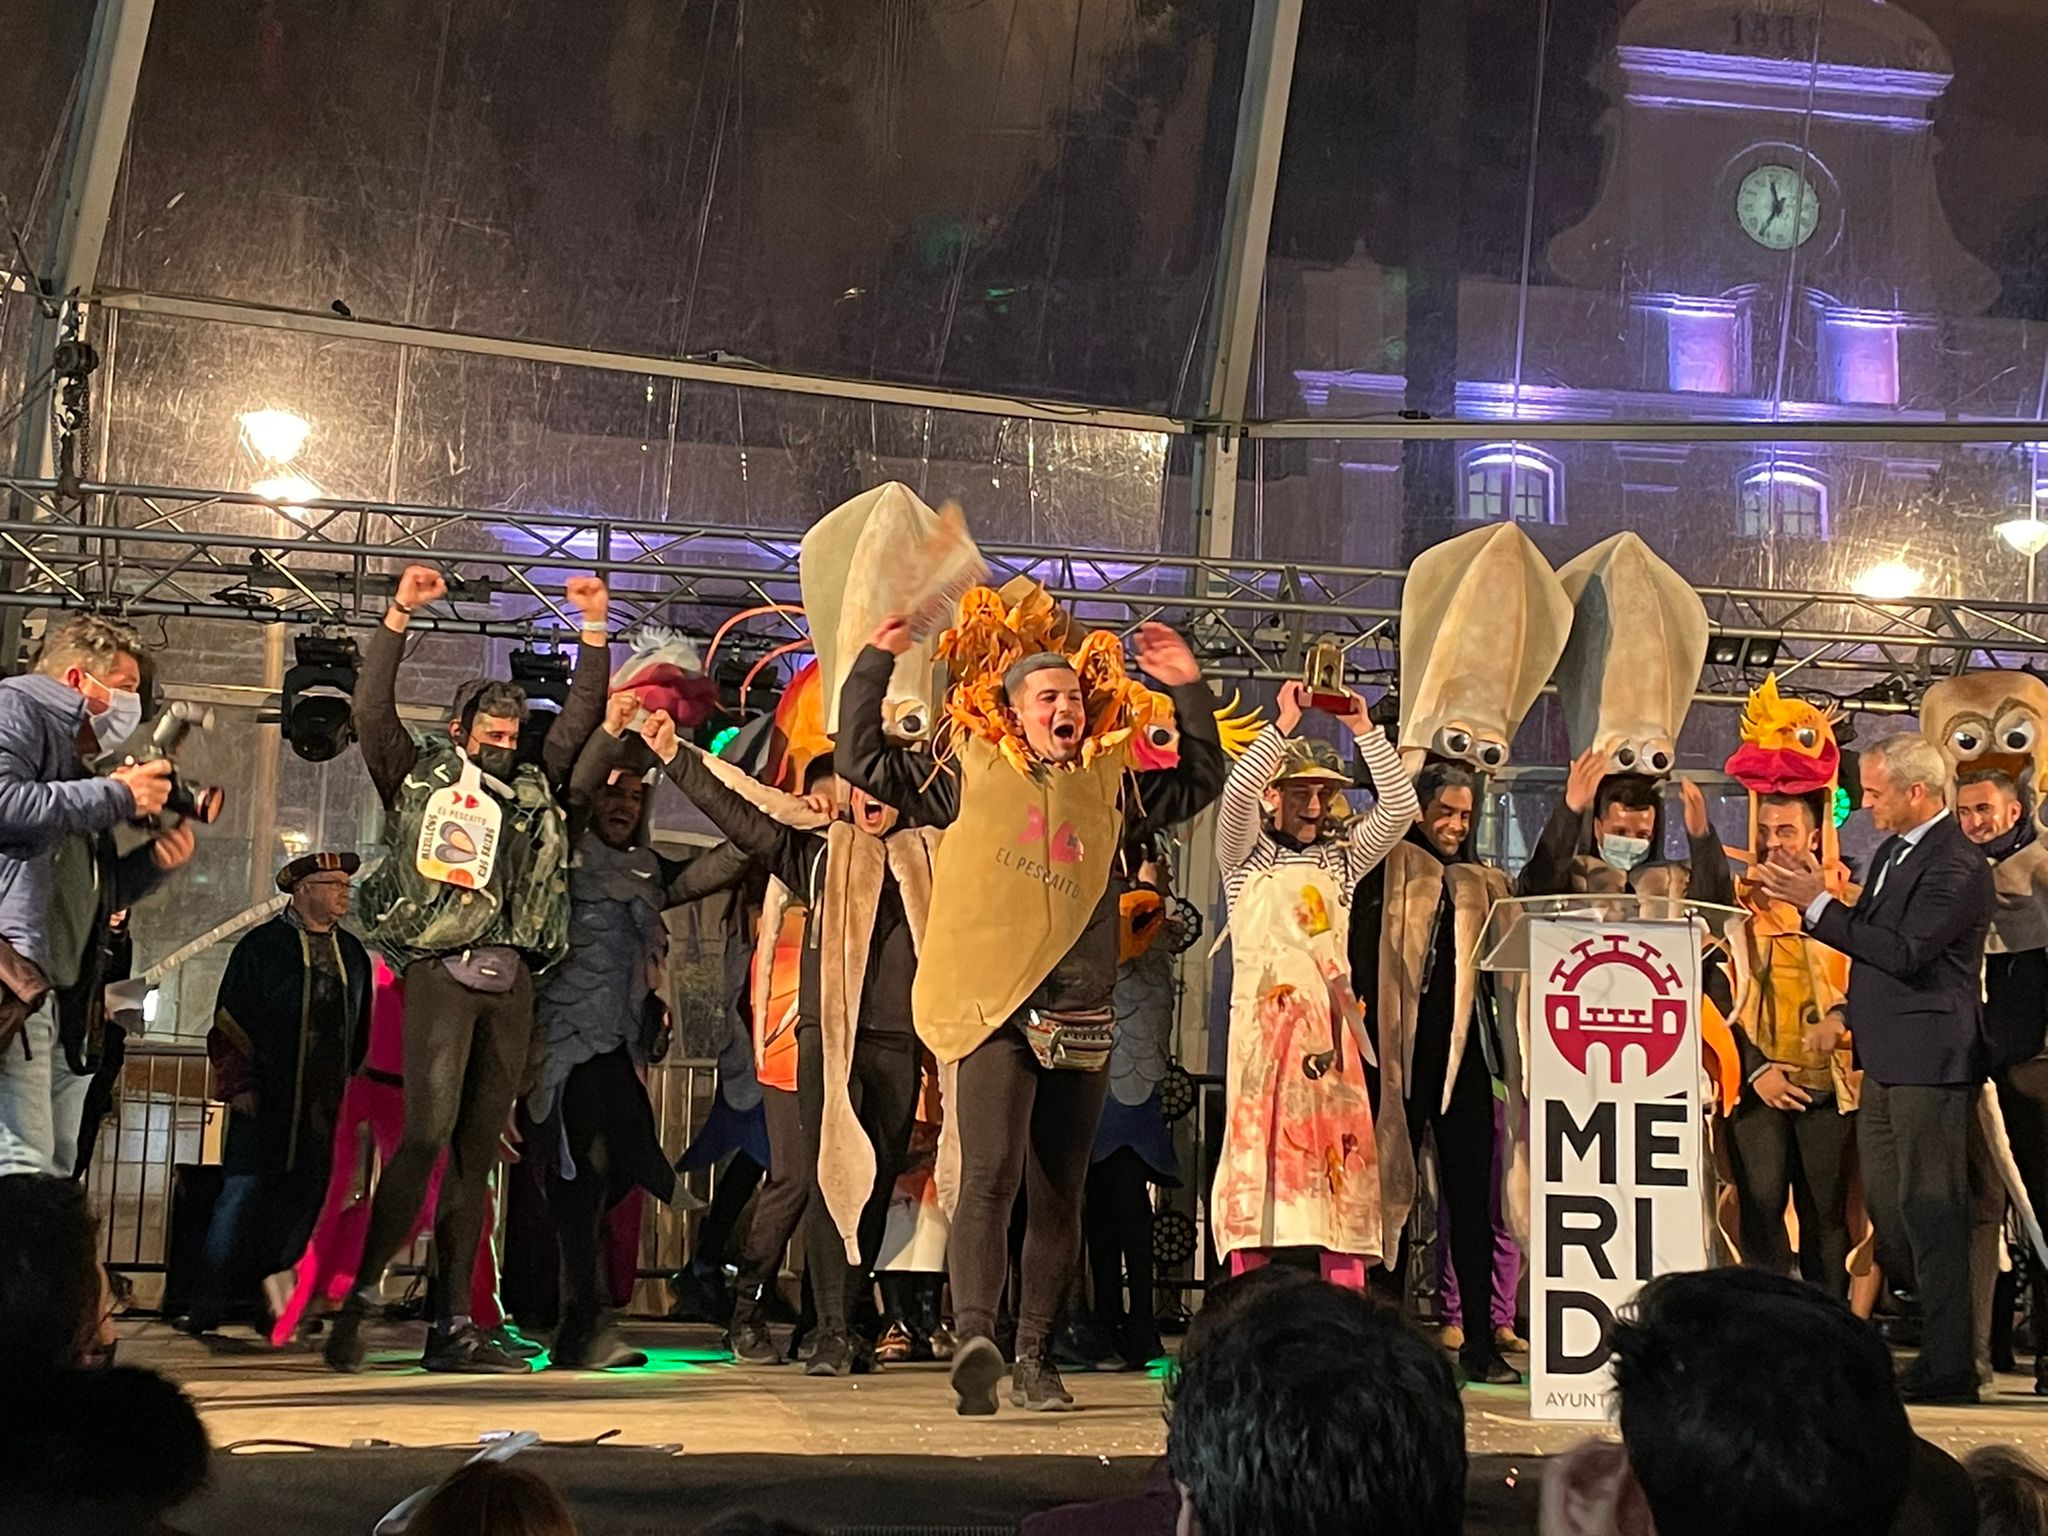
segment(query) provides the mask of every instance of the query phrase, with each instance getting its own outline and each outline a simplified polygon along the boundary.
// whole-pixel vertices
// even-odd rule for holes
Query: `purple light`
[[[1747,111],[1799,115],[1808,114],[1826,121],[1869,124],[1899,131],[1922,132],[1930,128],[1932,106],[1952,81],[1951,73],[1820,63],[1676,49],[1623,46],[1616,53],[1627,80],[1626,102],[1651,109]]]
[[[1877,312],[1829,309],[1822,316],[1821,337],[1836,400],[1845,404],[1898,405],[1899,391],[1898,335],[1902,325],[1897,315]]]

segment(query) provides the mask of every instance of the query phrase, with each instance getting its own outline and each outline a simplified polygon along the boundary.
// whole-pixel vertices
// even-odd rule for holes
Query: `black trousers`
[[[818,1152],[825,1095],[822,1032],[806,1026],[798,1034],[799,1078],[798,1097],[812,1187],[805,1220],[805,1258],[821,1332],[845,1333],[854,1284],[867,1282],[879,1255],[891,1193],[907,1158],[919,1090],[920,1045],[914,1033],[855,1033],[847,1088],[853,1111],[875,1152],[876,1172],[858,1221],[858,1269],[847,1258],[844,1240],[817,1185]]]
[[[1022,1254],[1016,1354],[1021,1361],[1042,1353],[1079,1258],[1082,1196],[1109,1074],[1041,1068],[1020,1029],[1005,1024],[958,1064],[961,1187],[949,1241],[949,1265],[959,1339],[993,1338],[995,1313],[1007,1272],[1009,1221],[1020,1185],[1026,1192],[1027,1224]]]
[[[2048,1057],[2022,1062],[2001,1071],[1994,1080],[2013,1155],[2037,1219],[2048,1223]],[[2048,1348],[2042,1348],[2042,1339],[2048,1336],[2048,1267],[2038,1261],[2028,1266],[2032,1279],[2037,1359],[2048,1359]]]
[[[718,1172],[711,1199],[697,1226],[691,1264],[698,1269],[715,1269],[722,1266],[741,1215],[768,1173],[744,1151],[734,1151]]]
[[[804,1215],[813,1183],[812,1162],[807,1162],[798,1092],[763,1085],[764,1108],[772,1165],[756,1193],[752,1216],[739,1257],[737,1278],[741,1292],[775,1283],[788,1247]]]
[[[1885,1085],[1865,1076],[1856,1134],[1880,1262],[1890,1276],[1912,1275],[1923,1310],[1922,1350],[1912,1373],[1915,1386],[1970,1388],[1976,1381],[1970,1254],[1971,1202],[1968,1147],[1976,1093],[1972,1085]]]
[[[559,1167],[550,1181],[549,1200],[560,1258],[564,1323],[587,1327],[606,1307],[611,1283],[605,1253],[606,1226],[612,1209],[638,1184],[631,1147],[621,1142],[642,1140],[648,1127],[632,1123],[633,1112],[648,1116],[646,1095],[625,1045],[572,1068],[563,1085],[557,1113],[575,1165],[574,1177],[564,1178]],[[550,1121],[549,1132],[559,1134],[556,1124]]]
[[[1150,1170],[1136,1151],[1124,1145],[1090,1167],[1086,1177],[1084,1217],[1093,1291],[1093,1310],[1100,1323],[1113,1328],[1129,1323],[1150,1332],[1156,1328],[1153,1253],[1153,1210],[1149,1188]],[[1130,1298],[1125,1302],[1126,1279]]]
[[[357,1279],[361,1287],[376,1285],[410,1231],[423,1204],[435,1164],[444,1150],[448,1155],[433,1226],[436,1293],[450,1310],[465,1305],[479,1238],[488,1177],[499,1156],[499,1144],[524,1077],[534,1027],[532,980],[522,963],[511,988],[502,994],[484,994],[460,985],[437,959],[408,965],[404,977],[404,1126],[400,1145],[378,1180]]]
[[[1796,1197],[1800,1226],[1799,1273],[1841,1300],[1847,1297],[1849,1150],[1854,1132],[1854,1117],[1839,1113],[1833,1094],[1816,1094],[1805,1111],[1778,1110],[1746,1090],[1728,1121],[1728,1149],[1738,1196],[1741,1250],[1745,1264],[1781,1274],[1791,1273],[1793,1261],[1784,1220],[1788,1200]]]
[[[1493,1239],[1491,1204],[1495,1132],[1492,1085],[1478,1037],[1469,1035],[1446,1106],[1444,1092],[1450,1043],[1448,1031],[1419,1031],[1412,1054],[1405,1107],[1412,1153],[1418,1157],[1424,1132],[1433,1130],[1444,1209],[1448,1218],[1452,1264],[1458,1280],[1462,1325],[1468,1342],[1492,1339]]]

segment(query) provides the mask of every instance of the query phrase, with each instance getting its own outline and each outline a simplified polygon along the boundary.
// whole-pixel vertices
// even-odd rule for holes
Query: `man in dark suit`
[[[1804,909],[1808,932],[1852,959],[1847,1019],[1864,1080],[1857,1136],[1870,1210],[1887,1270],[1913,1274],[1924,1315],[1923,1350],[1901,1386],[1910,1401],[1976,1401],[1977,1390],[1971,1305],[1969,1139],[1978,1088],[1986,1075],[1981,1025],[1981,960],[1996,896],[1988,867],[1945,806],[1946,764],[1937,750],[1918,735],[1899,735],[1878,743],[1861,757],[1864,803],[1887,838],[1875,854],[1860,902],[1851,908],[1826,894],[1816,861],[1757,865],[1754,876],[1770,895]]]

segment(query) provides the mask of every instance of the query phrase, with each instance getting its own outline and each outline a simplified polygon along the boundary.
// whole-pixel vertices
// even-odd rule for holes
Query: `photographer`
[[[117,856],[111,834],[116,825],[162,813],[172,785],[169,761],[125,765],[97,778],[86,762],[125,742],[141,722],[139,642],[132,630],[107,618],[86,613],[51,623],[32,672],[0,681],[0,1173],[70,1173],[73,1169],[85,1090],[91,1081],[60,1061],[53,993],[72,986],[110,913],[130,906],[191,857],[195,837],[187,825],[157,832],[136,852]]]

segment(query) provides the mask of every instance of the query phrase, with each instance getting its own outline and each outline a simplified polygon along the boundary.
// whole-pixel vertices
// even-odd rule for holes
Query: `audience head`
[[[1979,1518],[1979,1536],[2037,1536],[2048,1531],[2048,1473],[2016,1448],[2004,1446],[1984,1446],[1970,1453],[1964,1463],[1976,1494]]]
[[[1476,779],[1473,773],[1462,765],[1446,762],[1433,762],[1424,767],[1416,777],[1415,786],[1421,808],[1420,824],[1427,840],[1444,857],[1455,856],[1464,846],[1470,834],[1476,807]]]
[[[449,1476],[410,1519],[407,1536],[576,1536],[576,1526],[563,1499],[538,1472],[515,1461],[479,1460],[470,1462]]]
[[[1810,1286],[1758,1270],[1741,1268],[1666,1275],[1645,1286],[1631,1314],[1617,1325],[1612,1339],[1620,1426],[1633,1476],[1645,1494],[1659,1536],[1722,1536],[1777,1529],[1803,1536],[1865,1536],[1890,1530],[1906,1488],[1915,1439],[1895,1385],[1890,1354],[1878,1336],[1843,1305]]]
[[[1986,768],[1965,771],[1959,776],[1955,796],[1955,811],[1961,829],[1973,843],[1989,843],[2008,832],[2021,820],[2023,809],[2020,793],[2013,779],[2001,770]]]
[[[1168,1464],[1183,1494],[1178,1536],[1354,1536],[1449,1536],[1463,1529],[1466,1475],[1463,1411],[1450,1363],[1439,1349],[1359,1293],[1313,1281],[1269,1283],[1193,1344],[1172,1388]]]
[[[593,798],[591,808],[591,825],[600,840],[611,848],[623,850],[633,846],[641,829],[647,800],[648,784],[641,774],[624,768],[615,770]]]
[[[1943,807],[1949,769],[1940,751],[1918,733],[1900,733],[1880,740],[1861,753],[1860,768],[1864,806],[1870,810],[1875,828],[1893,834],[1909,831],[1934,817]]]
[[[111,1293],[98,1254],[98,1229],[81,1184],[45,1175],[15,1174],[0,1177],[0,1230],[7,1238],[0,1246],[0,1363],[15,1368],[67,1368],[111,1362],[115,1341]]]

